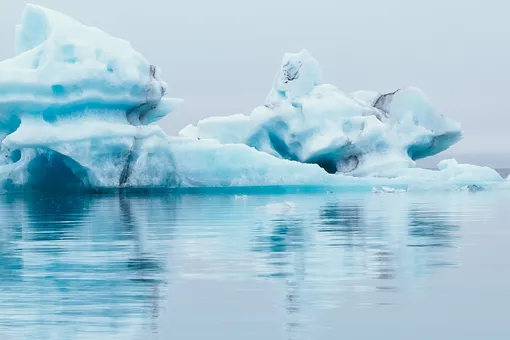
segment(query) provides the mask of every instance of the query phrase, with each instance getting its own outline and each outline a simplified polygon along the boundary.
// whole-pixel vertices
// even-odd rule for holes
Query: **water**
[[[176,195],[18,196],[0,196],[0,339],[211,339],[215,340],[248,339],[509,339],[508,317],[510,277],[509,192],[456,193],[434,194],[381,194],[351,195],[347,194],[255,195]]]

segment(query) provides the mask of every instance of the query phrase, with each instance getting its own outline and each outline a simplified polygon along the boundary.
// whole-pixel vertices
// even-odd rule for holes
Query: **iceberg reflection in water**
[[[41,196],[0,196],[0,338],[13,339],[219,339],[272,339],[332,339],[341,336],[364,338],[395,336],[395,327],[382,327],[381,323],[396,311],[402,322],[409,322],[413,317],[442,315],[438,308],[450,299],[451,313],[465,314],[465,310],[478,305],[480,310],[472,310],[472,317],[498,335],[505,330],[504,311],[496,315],[482,311],[482,305],[495,311],[508,305],[509,299],[505,292],[510,280],[504,274],[505,260],[500,255],[510,239],[503,222],[509,217],[506,193],[463,193],[422,194],[339,195],[157,195],[145,196],[136,194],[55,197]],[[413,335],[415,325],[399,328],[402,334]],[[451,327],[437,326],[445,333],[460,326],[451,320]],[[430,325],[420,334],[436,335]],[[475,293],[485,297],[469,305]],[[363,327],[367,322],[379,326]],[[470,335],[467,323],[463,332]]]

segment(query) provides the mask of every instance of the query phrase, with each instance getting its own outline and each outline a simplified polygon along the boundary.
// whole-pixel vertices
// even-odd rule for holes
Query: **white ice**
[[[169,139],[177,170],[180,175],[181,187],[217,187],[221,188],[259,186],[312,186],[322,188],[326,191],[336,191],[341,190],[371,192],[373,187],[387,186],[400,190],[412,191],[437,190],[454,190],[462,186],[477,185],[485,189],[493,188],[503,181],[500,175],[491,168],[465,164],[459,164],[454,160],[448,160],[440,163],[437,170],[432,170],[416,168],[394,168],[389,177],[382,177],[370,176],[358,177],[342,174],[329,174],[315,164],[306,164],[278,158],[243,144],[223,144],[214,140],[199,140],[181,137],[174,137]]]
[[[0,62],[0,137],[2,141],[0,171],[0,176],[7,187],[25,186],[50,188],[55,186],[108,187],[117,187],[130,181],[130,174],[137,166],[128,166],[137,155],[132,150],[142,149],[149,139],[159,138],[162,142],[166,142],[166,136],[159,127],[149,124],[162,118],[182,102],[178,99],[166,98],[167,84],[161,80],[159,68],[151,64],[126,41],[111,36],[96,28],[88,27],[60,13],[41,7],[28,4],[23,12],[21,24],[16,27],[15,43],[16,57]],[[147,184],[162,183],[161,177],[155,180],[152,176],[168,176],[174,172],[169,163],[155,163],[161,159],[154,157],[138,164],[146,168],[145,177],[137,182],[142,183],[150,178]],[[153,171],[152,167],[162,167],[157,171]]]
[[[90,28],[60,13],[34,5],[26,5],[15,39],[16,56],[0,63],[0,182],[5,189],[35,189],[42,190],[134,187],[139,188],[261,188],[266,191],[271,188],[313,187],[319,190],[353,190],[370,192],[372,188],[385,186],[399,190],[422,190],[430,188],[493,187],[503,180],[493,169],[446,162],[436,171],[413,168],[415,159],[442,151],[460,138],[460,126],[436,112],[422,93],[415,88],[406,88],[386,97],[373,92],[343,93],[330,85],[323,85],[320,65],[305,52],[287,55],[265,105],[255,110],[250,116],[240,115],[211,118],[183,130],[180,137],[169,137],[154,123],[176,108],[183,101],[165,97],[168,87],[161,77],[159,68],[151,64],[126,41],[112,37],[97,28]],[[335,175],[327,173],[317,163],[330,172],[344,172]]]
[[[366,91],[347,94],[330,85],[322,83],[321,65],[305,50],[298,53],[285,55],[265,105],[257,108],[248,116],[240,114],[226,117],[213,117],[202,120],[195,126],[189,125],[181,131],[180,135],[205,139],[215,139],[223,143],[242,143],[281,158],[318,164],[330,173],[342,172],[357,176],[374,175],[385,176],[388,169],[413,167],[415,160],[439,153],[460,140],[462,135],[460,124],[440,114],[419,89],[411,87],[404,88],[389,94]]]

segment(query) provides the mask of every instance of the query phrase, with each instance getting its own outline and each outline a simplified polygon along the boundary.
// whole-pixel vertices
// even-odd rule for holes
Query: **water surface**
[[[509,194],[504,192],[399,194],[202,195],[161,195],[0,196],[0,339],[276,339],[509,339],[508,317],[510,277]]]

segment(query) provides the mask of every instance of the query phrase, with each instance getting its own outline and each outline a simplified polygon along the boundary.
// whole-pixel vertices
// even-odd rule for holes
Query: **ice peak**
[[[170,112],[164,110],[176,108],[182,101],[168,98],[163,105],[162,100],[167,91],[167,84],[160,77],[160,71],[156,65],[152,65],[125,40],[111,36],[97,28],[87,26],[59,12],[36,5],[27,4],[23,12],[20,24],[16,26],[15,41],[16,57],[0,62],[0,85],[12,89],[7,100],[0,100],[0,111],[9,112],[16,116],[24,112],[43,115],[51,111],[52,120],[67,115],[71,112],[91,108],[109,111],[128,111],[136,123],[145,124],[158,120]]]
[[[285,54],[280,68],[264,106],[255,109],[251,115],[205,119],[199,122],[196,128],[189,128],[181,134],[192,133],[200,138],[213,138],[225,143],[243,143],[275,156],[305,163],[316,163],[330,173],[342,172],[360,176],[377,173],[387,173],[388,169],[413,167],[416,160],[434,155],[448,148],[459,140],[462,135],[460,124],[446,117],[436,110],[426,96],[417,88],[410,86],[385,94],[372,91],[359,91],[350,95],[329,84],[322,84],[322,73],[320,65],[305,49],[300,52]]]
[[[49,10],[39,6],[30,3],[26,5],[22,15],[22,22],[16,26],[15,35],[15,53],[20,54],[38,46],[48,39],[51,30],[46,13]]]
[[[312,57],[308,51],[304,49],[297,53],[286,53],[283,57],[280,69],[275,78],[273,86],[273,92],[268,99],[270,101],[274,100],[273,97],[275,95],[281,98],[293,99],[307,94],[311,92],[315,86],[322,84],[322,69],[318,61]]]

